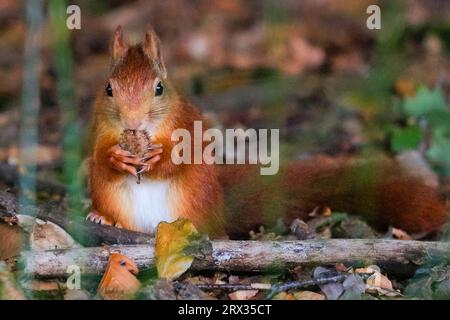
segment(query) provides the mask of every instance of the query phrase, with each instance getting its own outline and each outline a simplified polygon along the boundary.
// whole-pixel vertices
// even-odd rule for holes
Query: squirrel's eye
[[[113,91],[111,86],[108,82],[108,84],[106,88],[106,92],[109,97],[112,97],[113,95]]]
[[[160,80],[155,88],[155,96],[159,96],[162,95],[163,91],[163,86]]]

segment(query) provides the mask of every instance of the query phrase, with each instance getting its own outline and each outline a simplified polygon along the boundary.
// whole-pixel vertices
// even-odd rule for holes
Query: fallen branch
[[[36,206],[27,207],[23,207],[19,204],[15,195],[4,190],[0,190],[0,222],[10,223],[14,220],[14,216],[18,214],[24,214],[33,216],[45,221],[50,221],[60,226],[70,233],[72,237],[81,244],[85,246],[114,245],[112,244],[147,244],[152,243],[152,237],[146,234],[113,227],[95,224],[84,220],[84,218],[70,215],[61,203],[53,202]]]
[[[292,267],[300,265],[332,265],[337,263],[365,265],[377,264],[387,272],[409,274],[418,266],[428,261],[449,259],[450,251],[450,243],[440,242],[409,241],[370,239],[331,239],[330,240],[284,241],[212,241],[212,253],[203,259],[196,259],[190,270],[210,270],[260,272]],[[110,252],[119,252],[134,260],[140,269],[145,269],[155,263],[155,253],[153,244],[139,245],[83,248],[60,250],[38,251],[30,251],[22,253],[22,262],[26,273],[37,276],[48,277],[65,276],[68,265],[76,265],[80,267],[82,273],[91,274],[102,274],[105,270]]]

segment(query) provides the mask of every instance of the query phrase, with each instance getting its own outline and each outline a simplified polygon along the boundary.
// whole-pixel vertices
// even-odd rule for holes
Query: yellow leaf
[[[197,253],[202,250],[202,246],[206,243],[210,246],[209,240],[207,240],[207,237],[199,233],[191,222],[185,219],[179,219],[173,223],[161,222],[158,226],[156,237],[156,246],[155,250],[156,258],[156,264],[159,277],[171,280],[176,278],[183,274],[191,265]]]

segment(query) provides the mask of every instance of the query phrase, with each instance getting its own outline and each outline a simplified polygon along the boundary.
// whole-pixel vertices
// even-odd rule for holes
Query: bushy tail
[[[257,225],[269,225],[282,218],[288,223],[295,218],[307,220],[309,214],[317,207],[327,207],[336,212],[345,212],[362,216],[374,227],[381,230],[391,225],[411,233],[431,232],[440,229],[449,217],[449,209],[444,198],[436,189],[426,184],[423,179],[402,167],[395,160],[384,158],[369,160],[360,160],[345,158],[334,159],[326,157],[318,157],[307,160],[295,161],[283,167],[277,176],[259,176],[259,169],[255,166],[244,165],[224,166],[220,168],[220,177],[225,193],[225,216],[228,234],[232,236],[242,236]]]

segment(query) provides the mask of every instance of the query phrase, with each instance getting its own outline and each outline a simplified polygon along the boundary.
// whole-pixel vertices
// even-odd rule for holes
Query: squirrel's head
[[[105,86],[101,97],[105,103],[101,103],[103,109],[98,111],[123,129],[146,129],[150,131],[157,126],[168,112],[170,91],[166,80],[167,74],[161,52],[160,41],[153,28],[149,27],[142,44],[130,45],[123,39],[122,27],[118,26],[114,34],[111,47],[111,70],[109,78]]]

